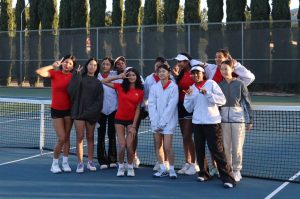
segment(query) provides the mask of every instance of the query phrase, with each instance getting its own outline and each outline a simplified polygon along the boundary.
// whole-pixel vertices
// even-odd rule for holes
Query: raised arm
[[[121,74],[114,76],[105,78],[101,80],[102,83],[107,86],[111,88],[114,88],[114,83],[113,85],[112,81],[120,79],[122,79],[126,78],[127,73],[121,73]]]
[[[37,74],[42,77],[45,78],[50,78],[51,76],[49,72],[49,70],[60,68],[58,67],[60,66],[63,59],[63,57],[61,60],[57,61],[55,61],[52,65],[46,66],[40,68],[35,71],[36,73]]]

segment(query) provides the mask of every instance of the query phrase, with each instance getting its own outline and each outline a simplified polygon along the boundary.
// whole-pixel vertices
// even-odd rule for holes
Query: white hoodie
[[[193,111],[192,123],[195,124],[214,124],[221,123],[221,117],[219,111],[219,107],[217,106],[221,106],[226,103],[226,99],[222,91],[216,82],[212,80],[207,80],[203,86],[202,89],[204,89],[208,92],[206,94],[202,94],[195,86],[193,83],[192,88],[191,86],[192,91],[191,95],[185,95],[184,104],[185,109],[189,112],[192,113]]]
[[[178,86],[172,81],[164,91],[163,87],[160,81],[155,84],[151,86],[148,100],[149,115],[152,129],[155,133],[158,129],[162,129],[161,133],[170,134],[174,133],[177,124],[178,118],[178,114],[177,105],[179,98],[178,90]]]

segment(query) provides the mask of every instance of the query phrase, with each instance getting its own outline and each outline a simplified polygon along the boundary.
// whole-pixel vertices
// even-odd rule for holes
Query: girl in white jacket
[[[160,164],[160,168],[159,171],[153,174],[153,177],[161,177],[168,176],[172,179],[178,178],[174,169],[174,153],[172,147],[172,142],[173,134],[175,131],[178,119],[177,106],[179,96],[178,92],[178,88],[176,84],[170,80],[170,67],[166,64],[161,64],[158,69],[158,74],[160,81],[153,85],[150,90],[148,101],[149,117],[150,115],[151,127],[155,135],[155,140],[156,152],[157,158]],[[160,149],[162,145],[167,153],[168,158],[170,167],[168,172],[164,164],[164,153]]]
[[[232,175],[231,168],[227,162],[223,146],[221,126],[220,127],[221,119],[219,111],[219,106],[226,104],[226,99],[220,88],[216,82],[212,80],[204,80],[204,70],[201,66],[196,66],[191,69],[192,77],[195,83],[186,93],[184,101],[184,107],[189,112],[193,112],[192,120],[194,132],[194,140],[195,144],[197,161],[200,168],[197,180],[201,182],[211,179],[211,175],[209,174],[208,165],[205,154],[205,145],[206,141],[211,154],[214,156],[220,175],[220,177],[226,188],[231,188],[235,186],[235,181]]]

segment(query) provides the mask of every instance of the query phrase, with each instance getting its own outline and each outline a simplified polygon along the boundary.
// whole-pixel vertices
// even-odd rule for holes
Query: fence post
[[[97,30],[96,35],[97,33],[96,38],[96,43],[97,41],[96,48],[97,48],[96,51],[96,56],[98,60],[99,58],[99,45],[98,47],[99,43],[99,34],[98,30],[99,32],[99,27],[97,27]]]
[[[243,21],[241,25],[243,26],[241,26],[242,30],[242,36],[241,38],[242,42],[241,40],[242,50],[242,65],[244,65],[244,23]]]
[[[45,143],[45,106],[44,102],[41,103],[40,116],[40,143],[39,147],[40,149],[40,153],[42,154]]]
[[[143,59],[143,46],[144,48],[143,41],[143,25],[141,25],[140,32],[141,32],[140,35],[141,33],[140,40],[140,54],[141,52],[140,59],[140,71],[142,76],[144,75],[143,72],[143,68],[144,64]]]
[[[190,24],[188,24],[188,53],[191,54],[191,41],[190,28]]]

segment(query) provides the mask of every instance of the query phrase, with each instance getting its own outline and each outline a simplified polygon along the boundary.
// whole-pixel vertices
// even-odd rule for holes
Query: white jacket
[[[117,94],[115,90],[103,84],[104,94],[103,103],[103,107],[101,112],[106,115],[108,115],[117,110],[117,104],[118,106],[117,98]],[[104,79],[101,73],[99,73],[98,76],[98,78],[100,81]],[[109,75],[109,77],[113,76],[115,75],[112,71]]]
[[[237,78],[244,82],[246,86],[248,86],[255,80],[255,76],[251,71],[247,69],[242,65],[238,62],[234,65],[234,70],[233,72],[239,76]],[[213,79],[214,76],[216,72],[217,66],[218,65],[212,64],[207,64],[205,68],[204,67],[207,79]]]
[[[168,87],[164,90],[162,85],[160,81],[150,87],[150,91],[148,100],[149,118],[150,116],[151,127],[154,132],[159,129],[162,129],[162,133],[174,133],[177,123],[178,119],[178,115],[177,104],[179,99],[178,86],[172,81]]]
[[[206,94],[202,94],[195,86],[195,84],[191,86],[192,91],[191,95],[185,95],[184,104],[185,109],[189,112],[192,113],[193,111],[192,123],[195,124],[216,124],[221,122],[221,117],[219,111],[219,107],[217,106],[221,106],[226,103],[226,99],[221,89],[215,81],[211,80],[207,80],[205,84],[203,85],[202,89],[204,89],[208,92]]]

